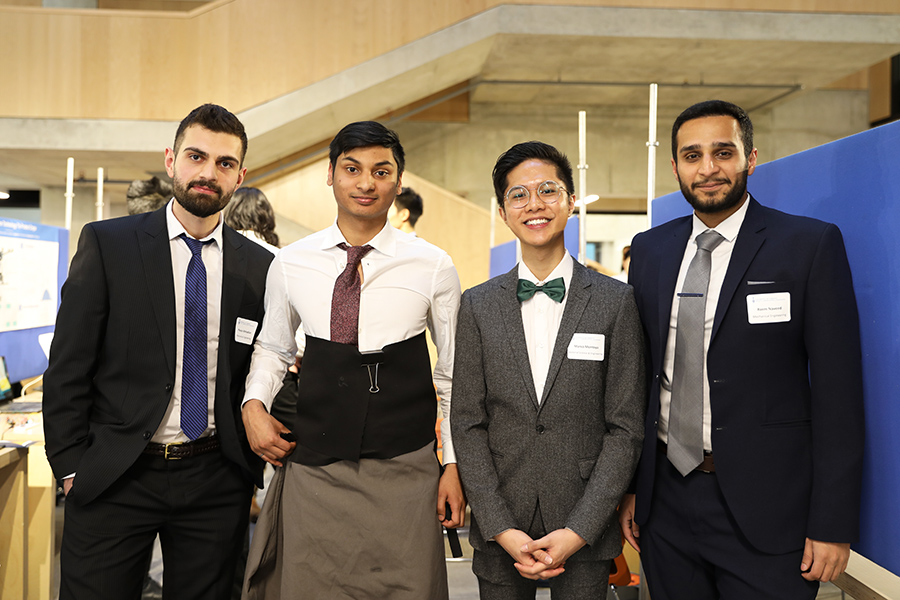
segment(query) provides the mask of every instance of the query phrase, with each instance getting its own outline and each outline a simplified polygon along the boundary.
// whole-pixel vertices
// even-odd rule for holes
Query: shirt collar
[[[404,234],[392,226],[386,220],[383,228],[369,241],[365,244],[372,246],[374,250],[379,252],[387,256],[395,256],[398,237]],[[335,248],[338,244],[343,243],[350,245],[344,237],[337,224],[337,218],[335,222],[325,231],[320,248],[324,250]]]
[[[749,192],[744,201],[739,209],[713,229],[724,237],[727,242],[733,243],[738,234],[746,215],[750,203],[749,198]],[[701,221],[695,212],[693,213],[692,220],[692,229],[691,240],[695,240],[697,236],[710,228]]]
[[[523,260],[518,263],[518,278],[527,280],[537,285],[541,285],[546,282],[557,278],[562,277],[566,285],[567,290],[569,289],[573,271],[574,260],[567,251],[558,264],[548,276],[543,281],[539,281],[525,264]]]
[[[168,236],[170,241],[176,239],[182,234],[192,237],[174,215],[173,208],[174,198],[166,205],[166,215]],[[223,247],[223,219],[220,211],[218,218],[218,222],[214,230],[207,236],[199,241],[215,240],[214,246],[217,250],[221,251]]]

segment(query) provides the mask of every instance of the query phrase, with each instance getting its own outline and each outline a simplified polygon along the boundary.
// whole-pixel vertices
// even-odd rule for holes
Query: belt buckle
[[[165,444],[165,448],[164,457],[165,460],[180,460],[184,457],[180,456],[169,456],[169,450],[170,446],[179,446],[183,444],[183,442],[176,442],[174,443],[169,443]]]

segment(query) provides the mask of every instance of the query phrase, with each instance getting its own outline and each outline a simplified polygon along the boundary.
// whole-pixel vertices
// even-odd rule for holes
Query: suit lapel
[[[177,341],[174,288],[171,253],[166,224],[166,209],[163,208],[147,215],[143,227],[136,230],[143,266],[148,288],[151,292],[150,301],[163,344],[165,355],[171,378],[174,379]]]
[[[501,276],[499,283],[500,293],[497,299],[505,330],[505,336],[509,343],[512,353],[511,360],[516,365],[523,380],[524,385],[535,408],[538,408],[536,393],[528,355],[520,304],[516,295],[516,291],[518,280],[518,264],[512,270]]]
[[[692,230],[692,217],[683,218],[683,220],[673,232],[671,237],[660,245],[658,249],[661,255],[658,288],[658,332],[661,348],[665,347],[669,330],[673,300],[676,292],[676,285],[681,265]]]
[[[747,212],[741,226],[722,286],[716,310],[710,341],[714,340],[722,320],[745,273],[765,240],[765,221],[762,208],[751,195]]]
[[[246,239],[228,227],[223,227],[223,267],[218,358],[217,373],[229,373],[230,354],[229,350],[243,294],[248,262],[246,249],[244,245]],[[225,391],[224,381],[220,378],[217,385],[217,399],[219,397],[218,390]]]
[[[569,342],[575,333],[584,311],[592,295],[591,283],[587,277],[587,270],[578,261],[573,261],[573,273],[568,292],[568,296],[556,338],[545,384],[542,399],[540,406],[544,406],[568,349]]]

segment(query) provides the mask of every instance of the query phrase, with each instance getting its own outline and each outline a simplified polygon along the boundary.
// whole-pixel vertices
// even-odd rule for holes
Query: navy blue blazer
[[[154,212],[87,224],[83,230],[63,290],[44,385],[43,409],[47,455],[54,473],[59,479],[77,471],[72,500],[86,504],[115,482],[137,459],[165,415],[175,380],[176,322],[173,273],[164,207]],[[234,341],[237,317],[262,323],[265,280],[272,253],[224,225],[223,230],[223,274],[216,388],[214,411],[223,454],[242,468],[248,478],[261,484],[262,461],[249,449],[239,411],[253,345]]]
[[[831,542],[854,542],[858,537],[864,427],[859,322],[849,265],[840,231],[835,225],[762,207],[752,196],[727,269],[716,311],[707,362],[712,418],[712,441],[718,480],[726,501],[743,534],[760,552],[781,553],[802,548],[805,538]],[[660,456],[656,450],[660,383],[676,280],[692,228],[691,216],[673,220],[636,236],[632,242],[630,276],[647,340],[648,353],[649,399],[642,455],[635,480],[637,524],[645,524],[652,509],[654,471]],[[789,292],[791,313],[789,322],[750,324],[747,299],[750,295]]]

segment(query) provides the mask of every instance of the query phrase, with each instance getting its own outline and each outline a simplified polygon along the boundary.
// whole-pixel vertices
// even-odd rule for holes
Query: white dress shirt
[[[387,224],[368,244],[374,248],[361,260],[362,274],[359,322],[359,348],[362,352],[379,350],[385,346],[409,339],[429,328],[438,354],[433,376],[444,417],[441,427],[444,464],[455,462],[449,423],[455,330],[460,298],[459,278],[451,259],[444,251],[412,235],[403,233]],[[280,250],[269,269],[265,300],[265,316],[261,332],[256,341],[243,400],[260,399],[268,410],[282,382],[285,369],[292,363],[296,348],[293,333],[301,323],[307,335],[330,341],[331,307],[335,279],[345,270],[348,253],[336,246],[346,241],[336,223]]]
[[[238,230],[238,233],[262,246],[268,250],[274,255],[278,255],[280,248],[265,241],[263,237],[253,230]],[[298,328],[295,334],[295,339],[297,346],[297,356],[302,358],[305,350],[305,334],[301,324]]]
[[[710,391],[706,368],[707,357],[716,310],[722,286],[738,234],[749,205],[749,194],[739,209],[713,229],[726,238],[711,253],[711,268],[704,323],[703,374],[703,438],[704,450],[712,452]],[[671,399],[671,384],[674,366],[675,346],[679,298],[678,294],[682,289],[689,265],[697,251],[696,237],[709,229],[694,213],[692,217],[692,233],[686,248],[679,272],[670,316],[669,331],[663,363],[663,380],[660,391],[660,413],[658,427],[659,438],[666,443]]]
[[[176,353],[175,380],[172,397],[164,417],[151,441],[158,443],[187,442],[191,440],[181,431],[180,418],[181,386],[183,360],[185,287],[186,273],[192,254],[186,243],[179,236],[183,234],[190,236],[174,215],[172,205],[175,200],[170,200],[166,208],[167,228],[171,253],[175,295],[176,325]],[[215,433],[214,401],[216,388],[216,371],[220,323],[223,263],[223,247],[222,218],[220,214],[218,224],[211,234],[199,241],[213,240],[202,247],[201,255],[207,274],[207,350],[208,392],[208,429],[204,435]]]
[[[567,251],[560,262],[544,280],[538,280],[522,260],[518,264],[518,276],[537,285],[542,285],[548,281],[562,277],[566,287],[566,293],[561,302],[556,302],[542,292],[535,293],[533,297],[521,303],[521,310],[527,350],[537,398],[539,403],[541,402],[554,347],[570,288],[573,269],[573,259]]]

